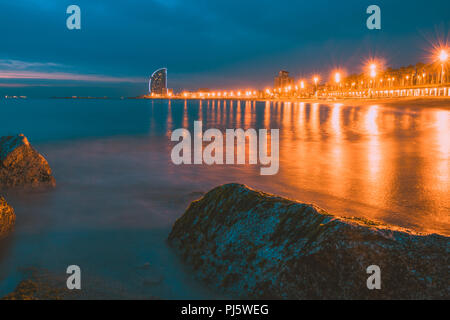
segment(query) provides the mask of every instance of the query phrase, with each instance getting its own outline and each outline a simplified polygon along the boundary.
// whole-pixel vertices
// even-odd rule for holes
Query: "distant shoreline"
[[[160,98],[138,97],[128,98],[126,99],[159,100],[197,100],[212,101],[216,100],[243,101],[281,102],[312,103],[320,103],[324,104],[337,103],[347,105],[366,105],[387,104],[397,106],[402,106],[406,103],[408,103],[408,107],[415,106],[437,107],[442,108],[450,108],[450,97],[406,97],[384,98],[341,98],[331,99],[309,98],[295,98],[275,99],[253,98],[208,98],[203,99],[195,98],[174,97],[170,98]]]
[[[76,96],[72,96],[74,97],[50,97],[50,99],[71,99],[75,100],[80,99],[100,99],[104,100],[111,99],[121,99],[119,98],[114,98],[105,96],[101,97],[93,97],[87,96],[89,97]]]
[[[250,101],[273,102],[316,103],[327,104],[334,103],[346,105],[365,105],[388,104],[392,106],[405,106],[406,102],[408,107],[427,107],[450,108],[450,97],[406,97],[384,98],[336,98],[332,99],[310,98],[293,98],[275,99],[253,98],[203,98],[205,99],[197,98],[171,97],[172,98],[154,98],[139,96],[141,97],[52,97],[49,99],[74,100],[190,100],[213,101]]]

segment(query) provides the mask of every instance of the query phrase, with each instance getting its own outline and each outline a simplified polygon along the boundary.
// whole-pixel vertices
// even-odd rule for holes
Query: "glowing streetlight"
[[[335,75],[335,81],[338,85],[341,81],[341,76],[339,72],[336,72]]]
[[[370,63],[368,67],[369,71],[369,75],[372,80],[369,81],[370,84],[374,83],[373,87],[375,87],[375,79],[377,75],[377,64],[375,63]]]
[[[444,49],[440,51],[439,58],[442,63],[445,63],[446,62],[448,58],[448,54],[446,50],[445,51]]]
[[[313,80],[316,87],[317,87],[318,82],[319,80],[318,76],[314,76]]]
[[[439,54],[439,59],[441,63],[441,84],[445,83],[444,82],[444,64],[447,62],[448,58],[448,54],[447,50],[443,49],[442,49]]]
[[[376,64],[371,64],[370,67],[370,76],[373,78],[375,78],[377,73],[376,71],[377,67]]]
[[[313,78],[315,91],[316,97],[318,93],[318,86],[319,78],[316,74]]]
[[[341,76],[340,72],[336,72],[334,75],[334,79],[336,84],[337,84],[337,88],[340,89],[341,87]]]

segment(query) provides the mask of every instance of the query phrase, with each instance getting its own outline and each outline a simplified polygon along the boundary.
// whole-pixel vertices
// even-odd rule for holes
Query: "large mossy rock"
[[[0,238],[1,238],[8,234],[14,226],[15,220],[15,214],[13,208],[8,205],[4,198],[0,196]]]
[[[46,159],[35,150],[30,144],[25,136],[21,134],[16,136],[8,136],[0,138],[0,189],[29,186],[33,187],[42,186],[55,186],[55,181],[51,169]]]
[[[449,238],[444,236],[419,234],[411,231],[356,218],[344,218],[331,215],[317,207],[253,190],[243,185],[230,184],[215,188],[199,200],[192,202],[183,216],[176,221],[169,236],[169,243],[192,268],[198,278],[232,297],[247,298],[299,299],[449,299]],[[367,279],[371,276],[366,270],[371,264],[381,267],[381,290],[368,290]]]

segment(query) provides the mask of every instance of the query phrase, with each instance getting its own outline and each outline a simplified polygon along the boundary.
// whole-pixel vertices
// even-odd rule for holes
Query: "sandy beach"
[[[395,106],[421,107],[440,108],[450,108],[450,97],[404,97],[400,98],[380,98],[368,99],[370,98],[362,99],[353,98],[331,99],[303,99],[298,101],[314,103],[341,103],[348,106],[355,105],[374,105],[379,104]]]
[[[384,98],[328,98],[330,99],[322,98],[291,98],[269,99],[259,99],[251,98],[247,99],[243,98],[238,99],[222,98],[215,98],[217,99],[209,98],[201,99],[195,98],[173,97],[168,100],[189,100],[220,101],[250,101],[275,102],[293,102],[316,103],[327,104],[336,103],[340,103],[346,106],[351,106],[355,105],[359,106],[374,105],[380,104],[394,106],[420,107],[441,108],[450,109],[450,97],[406,97]],[[131,98],[130,99],[158,100],[162,98],[141,97]]]

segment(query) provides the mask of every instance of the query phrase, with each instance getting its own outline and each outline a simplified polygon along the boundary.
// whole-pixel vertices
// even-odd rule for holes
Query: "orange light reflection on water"
[[[255,128],[280,129],[280,172],[274,176],[264,177],[259,175],[259,166],[241,166],[237,167],[223,166],[199,167],[195,169],[195,178],[200,180],[202,169],[209,184],[218,184],[230,182],[240,182],[265,191],[279,194],[310,203],[315,203],[336,215],[358,216],[413,228],[422,231],[450,234],[449,204],[449,160],[450,114],[449,110],[414,107],[408,108],[394,108],[381,105],[353,106],[338,104],[263,102],[236,101],[221,105],[220,118],[210,118],[219,112],[214,102],[203,107],[205,131],[209,127],[230,128]],[[186,176],[194,174],[186,170]],[[188,119],[192,122],[197,119]]]

